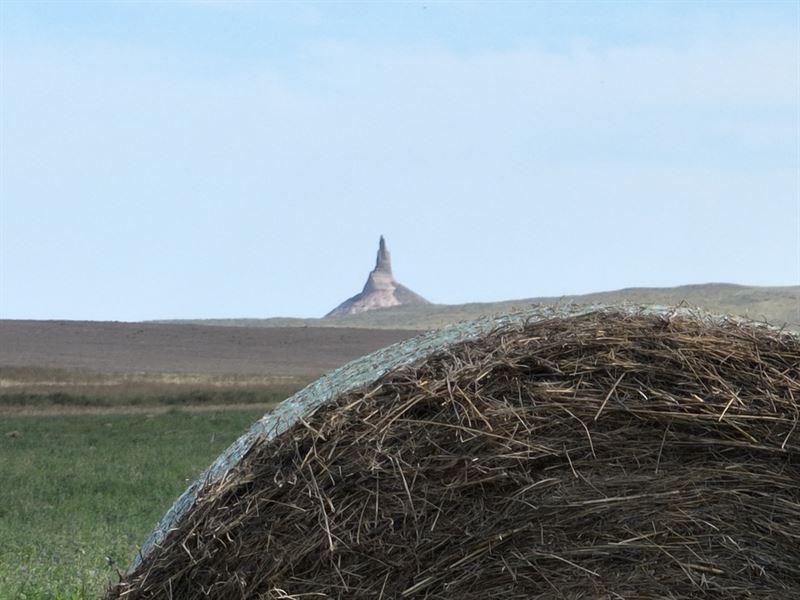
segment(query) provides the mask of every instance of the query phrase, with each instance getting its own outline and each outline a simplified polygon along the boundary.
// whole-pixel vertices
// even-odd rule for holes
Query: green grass
[[[118,415],[2,418],[0,429],[0,599],[77,600],[99,596],[118,569],[125,570],[143,541],[179,493],[231,442],[262,414],[258,412],[189,413],[175,411],[155,416]]]
[[[24,392],[0,393],[0,407],[32,407],[41,408],[70,406],[75,407],[100,408],[142,406],[193,406],[235,404],[276,404],[294,393],[298,389],[286,387],[279,390],[271,389],[197,389],[164,391],[159,393],[144,393],[122,397],[97,394],[72,393],[68,391],[61,391],[44,393]]]

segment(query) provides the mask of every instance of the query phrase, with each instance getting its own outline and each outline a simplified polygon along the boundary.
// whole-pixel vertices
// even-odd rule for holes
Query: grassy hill
[[[196,324],[256,327],[339,327],[397,329],[432,329],[463,320],[504,313],[534,304],[617,304],[621,303],[696,306],[712,312],[743,316],[800,331],[800,286],[768,287],[746,286],[722,283],[711,283],[670,288],[630,288],[614,291],[559,297],[539,297],[488,303],[475,303],[455,305],[420,305],[395,307],[342,317],[310,319],[280,318],[260,319],[219,319],[188,321]]]

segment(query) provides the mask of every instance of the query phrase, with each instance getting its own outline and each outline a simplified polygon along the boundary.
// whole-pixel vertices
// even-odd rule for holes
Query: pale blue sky
[[[0,140],[0,317],[135,320],[163,318],[320,316],[360,289],[373,262],[379,234],[386,235],[398,280],[436,303],[459,303],[715,281],[760,285],[800,284],[800,14],[798,2],[281,3],[204,1],[164,2],[3,2],[0,6],[2,130]]]

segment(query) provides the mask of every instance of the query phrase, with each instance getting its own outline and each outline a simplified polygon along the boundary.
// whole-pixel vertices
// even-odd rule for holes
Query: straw
[[[540,598],[796,598],[800,595],[800,341],[796,336],[746,322],[603,310],[573,317],[506,325],[480,338],[440,349],[361,388],[341,395],[272,441],[256,445],[224,479],[208,486],[168,537],[110,591],[106,598],[259,598],[268,599],[349,598],[503,599]]]

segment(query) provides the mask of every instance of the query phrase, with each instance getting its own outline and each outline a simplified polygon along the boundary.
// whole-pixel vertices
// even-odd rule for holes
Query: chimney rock
[[[391,263],[391,256],[386,245],[385,239],[381,235],[376,260],[375,268],[370,273],[363,289],[360,293],[343,302],[325,316],[329,317],[349,315],[387,307],[411,304],[430,304],[427,300],[397,282],[393,277]]]

